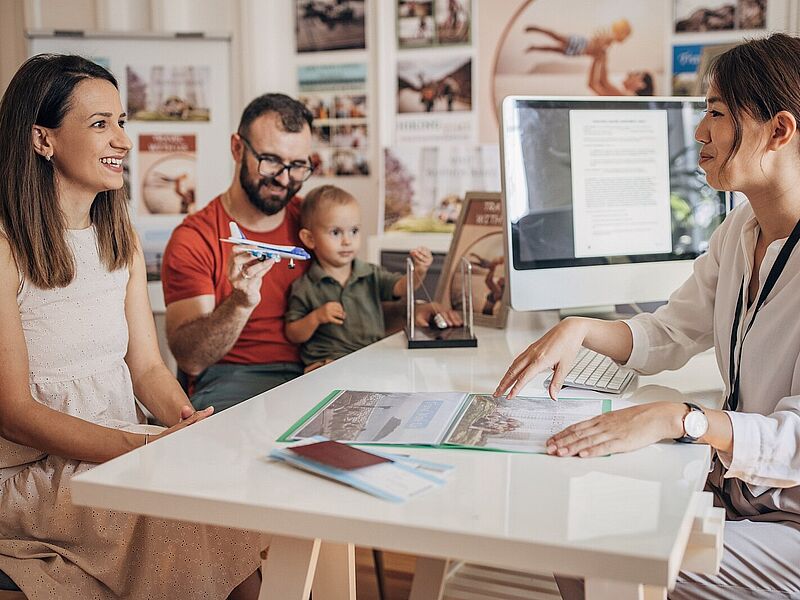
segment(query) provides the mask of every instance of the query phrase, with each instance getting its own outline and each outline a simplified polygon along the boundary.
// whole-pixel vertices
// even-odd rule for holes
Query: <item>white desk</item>
[[[310,584],[320,545],[312,540],[361,545],[431,557],[418,563],[427,576],[416,581],[412,598],[434,599],[448,558],[514,569],[586,576],[588,598],[638,598],[647,596],[641,583],[660,591],[675,582],[693,526],[702,529],[701,491],[709,462],[708,447],[663,443],[628,454],[589,459],[469,451],[416,449],[409,452],[456,465],[447,485],[398,506],[265,459],[277,437],[333,388],[402,391],[492,391],[511,359],[542,331],[551,315],[514,315],[507,330],[478,329],[478,349],[408,350],[400,333],[166,438],[97,467],[73,480],[73,493],[76,503],[161,517],[276,533],[266,566],[266,579],[284,591],[273,596],[262,591],[262,598],[300,598]],[[675,391],[656,386],[665,385],[682,389],[700,403],[717,404],[722,386],[712,354],[706,352],[677,372],[639,379],[640,399],[681,398]],[[315,599],[353,597],[352,575],[342,583],[315,592]],[[344,558],[352,573],[352,546],[331,546],[330,556]],[[705,557],[720,538],[706,526]]]

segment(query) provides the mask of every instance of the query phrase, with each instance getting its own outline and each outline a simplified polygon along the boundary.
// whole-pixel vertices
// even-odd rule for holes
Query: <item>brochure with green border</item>
[[[362,445],[417,447],[456,448],[506,452],[543,453],[546,439],[570,425],[593,417],[611,410],[611,398],[565,399],[557,401],[538,397],[495,398],[488,394],[453,392],[375,392],[344,390],[333,390],[278,438],[277,442],[292,442],[320,435],[337,441]]]

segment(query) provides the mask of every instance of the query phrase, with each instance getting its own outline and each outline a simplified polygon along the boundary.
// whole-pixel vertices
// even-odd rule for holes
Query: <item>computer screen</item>
[[[707,250],[709,238],[727,212],[727,196],[710,188],[697,164],[699,147],[693,131],[702,117],[706,102],[699,98],[589,98],[507,97],[502,104],[502,179],[508,257],[508,282],[512,307],[521,311],[663,300],[691,274],[691,261]]]

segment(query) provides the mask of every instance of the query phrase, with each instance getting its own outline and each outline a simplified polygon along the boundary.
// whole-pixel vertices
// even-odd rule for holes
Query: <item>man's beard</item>
[[[288,187],[282,185],[274,178],[259,177],[255,182],[251,180],[246,161],[243,161],[240,172],[240,183],[252,205],[265,214],[270,216],[276,214],[282,210],[300,189],[303,185],[291,181]],[[260,191],[262,187],[268,187],[270,186],[277,187],[284,191],[280,194],[271,194],[266,198],[262,197]]]

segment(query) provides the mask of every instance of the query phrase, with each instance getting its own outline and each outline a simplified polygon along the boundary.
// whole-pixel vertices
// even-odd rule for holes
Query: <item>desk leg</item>
[[[585,581],[585,600],[666,600],[667,588],[618,581],[599,579],[591,579],[587,578]]]
[[[270,545],[267,559],[262,566],[262,585],[258,600],[307,600],[311,590],[316,565],[320,550],[320,539],[310,540],[273,536]]]
[[[314,600],[356,600],[355,557],[355,548],[353,544],[339,544],[327,542],[322,542],[317,562],[317,566],[312,588]]]
[[[423,557],[417,557],[415,571],[411,590],[409,600],[441,600],[445,586],[445,581],[448,570],[449,562],[448,560]]]

